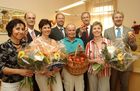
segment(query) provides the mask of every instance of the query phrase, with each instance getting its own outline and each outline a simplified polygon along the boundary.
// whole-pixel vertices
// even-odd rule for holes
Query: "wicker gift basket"
[[[67,71],[71,74],[77,76],[82,74],[86,72],[88,68],[89,63],[86,56],[83,51],[79,51],[77,52],[71,53],[69,54],[67,59],[68,61],[66,67]]]

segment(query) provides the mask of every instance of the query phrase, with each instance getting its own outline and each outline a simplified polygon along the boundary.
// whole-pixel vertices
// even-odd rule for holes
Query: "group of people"
[[[89,12],[83,12],[81,15],[81,19],[83,23],[78,29],[75,24],[68,24],[64,28],[65,16],[61,13],[57,13],[55,18],[56,20],[56,27],[52,28],[51,27],[51,22],[47,19],[41,19],[38,25],[40,32],[34,29],[35,21],[36,17],[34,13],[30,12],[27,12],[24,17],[26,22],[26,25],[22,20],[18,19],[14,19],[9,22],[6,27],[7,33],[8,31],[9,40],[8,40],[4,43],[0,44],[0,74],[2,75],[1,80],[1,91],[27,91],[23,88],[25,87],[20,88],[20,83],[23,79],[25,77],[33,77],[33,90],[36,91],[49,91],[48,85],[46,80],[49,76],[54,75],[55,75],[56,79],[56,83],[52,84],[52,90],[55,91],[111,91],[115,91],[116,89],[117,84],[117,80],[120,80],[120,91],[128,91],[128,85],[129,77],[131,70],[131,66],[125,71],[121,72],[114,69],[109,66],[109,64],[106,64],[104,60],[101,55],[101,51],[104,46],[104,44],[109,45],[111,45],[114,40],[121,37],[125,37],[125,43],[127,43],[134,52],[137,48],[136,42],[135,35],[132,33],[128,35],[128,32],[131,31],[131,30],[123,25],[123,22],[124,16],[122,12],[117,11],[112,15],[112,19],[114,23],[114,26],[104,31],[104,36],[102,36],[103,27],[101,23],[97,21],[90,25],[90,19],[91,17]],[[35,73],[34,75],[33,71],[27,69],[23,69],[18,65],[17,60],[18,51],[30,44],[33,45],[31,44],[37,43],[33,41],[41,41],[48,43],[46,44],[51,45],[47,48],[50,50],[54,50],[57,46],[57,42],[59,41],[65,45],[67,54],[68,53],[75,52],[76,48],[80,45],[81,49],[84,51],[88,58],[90,64],[89,67],[88,71],[84,74],[76,76],[73,75],[68,72],[64,67],[61,71],[61,69],[57,69],[52,72],[47,71],[45,72]],[[100,72],[98,74],[94,74],[94,71],[91,66],[95,63],[104,64],[104,69]],[[119,33],[121,35],[118,35],[118,31]]]

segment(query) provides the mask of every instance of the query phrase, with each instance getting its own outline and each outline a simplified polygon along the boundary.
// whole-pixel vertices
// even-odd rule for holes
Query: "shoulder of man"
[[[114,27],[109,27],[111,28],[108,28],[104,30],[105,32],[114,30]]]
[[[128,26],[123,26],[124,30],[132,31],[131,30],[131,28],[127,27]]]

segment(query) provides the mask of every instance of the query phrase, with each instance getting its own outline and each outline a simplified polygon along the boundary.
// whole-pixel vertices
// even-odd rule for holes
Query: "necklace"
[[[16,45],[20,45],[20,43],[17,44],[12,41],[12,44]]]

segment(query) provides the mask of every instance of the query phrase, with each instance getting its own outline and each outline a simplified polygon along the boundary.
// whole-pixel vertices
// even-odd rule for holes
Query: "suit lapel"
[[[110,33],[110,34],[112,38],[112,40],[115,40],[116,38],[114,27],[112,27]]]

